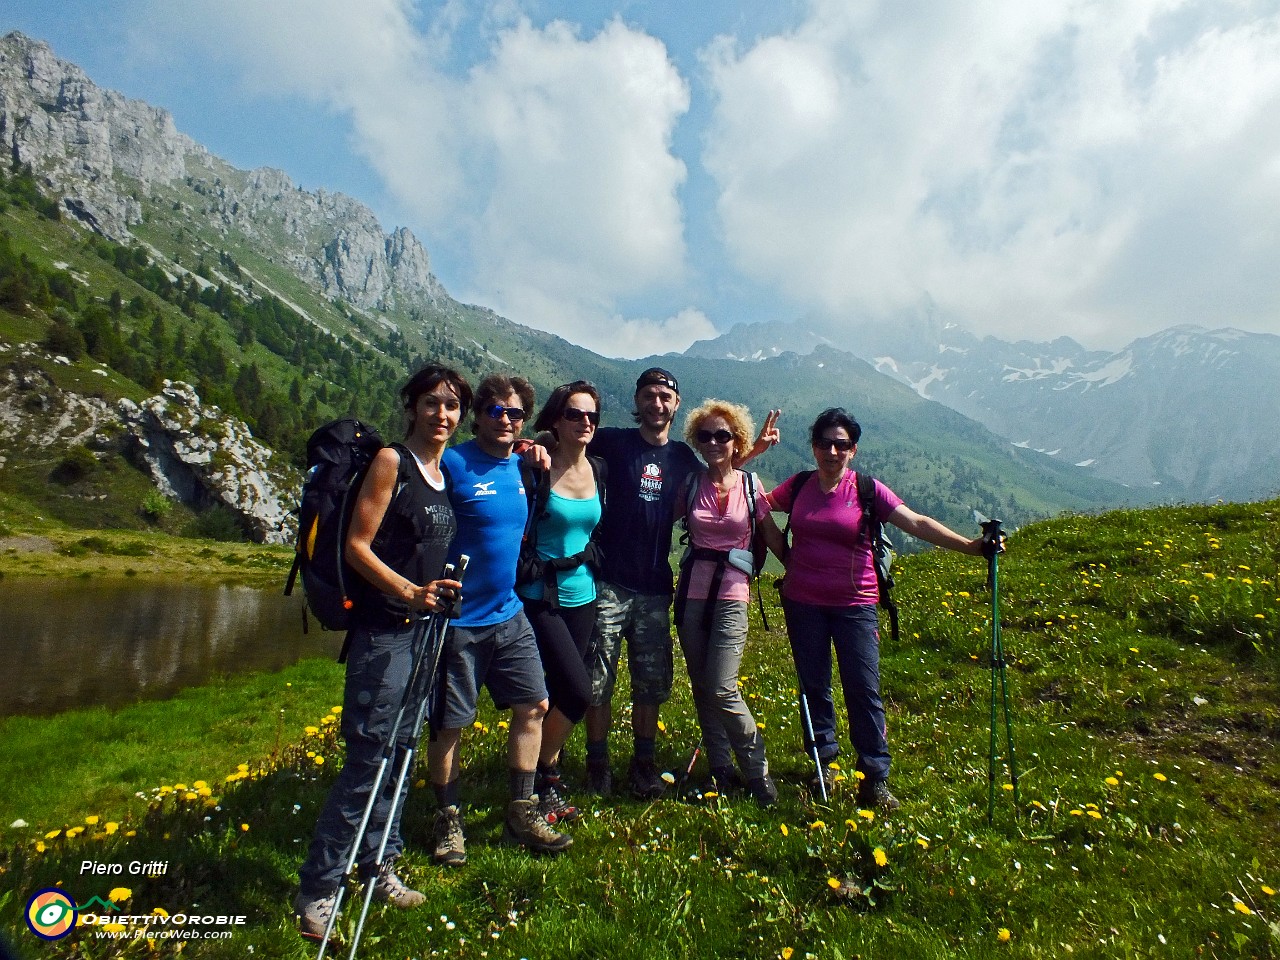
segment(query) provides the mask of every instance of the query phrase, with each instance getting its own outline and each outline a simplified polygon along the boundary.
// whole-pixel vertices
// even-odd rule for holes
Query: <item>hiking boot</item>
[[[611,796],[613,788],[613,779],[611,769],[607,760],[603,761],[588,761],[586,771],[586,791],[598,795],[603,798]]]
[[[467,858],[462,820],[459,808],[455,804],[437,810],[433,830],[434,841],[433,860],[438,864],[449,866],[460,866],[466,863]]]
[[[578,818],[580,810],[568,800],[568,790],[558,775],[547,775],[538,779],[539,810],[549,825],[571,821]]]
[[[401,909],[409,909],[421,905],[426,899],[422,893],[408,887],[396,873],[393,858],[384,861],[376,878],[373,893],[373,900],[384,902]]]
[[[778,791],[775,783],[769,775],[750,779],[747,785],[748,789],[760,808],[767,808],[773,805],[778,799]]]
[[[337,889],[329,895],[315,899],[308,898],[300,891],[293,901],[294,911],[298,918],[300,934],[306,939],[318,942],[322,940],[332,917],[337,903],[338,893]]]
[[[820,773],[816,771],[809,779],[808,788],[811,794],[820,797],[822,793],[820,782],[825,785],[825,792],[828,797],[832,795],[835,784],[835,771],[824,765],[821,769]]]
[[[871,783],[864,782],[858,793],[858,802],[862,807],[877,809],[884,813],[890,813],[900,808],[900,802],[891,792],[885,779]]]
[[[655,761],[651,758],[633,757],[629,767],[628,775],[630,788],[634,796],[640,799],[656,799],[662,796],[665,791],[665,785],[657,768]]]
[[[731,764],[723,767],[713,767],[711,773],[713,787],[721,796],[727,796],[738,792],[743,789],[744,783],[737,770]]]
[[[504,829],[504,838],[506,842],[519,844],[534,852],[559,853],[569,848],[573,842],[571,837],[557,832],[550,826],[540,811],[540,800],[536,795],[529,799],[512,800],[507,807]]]

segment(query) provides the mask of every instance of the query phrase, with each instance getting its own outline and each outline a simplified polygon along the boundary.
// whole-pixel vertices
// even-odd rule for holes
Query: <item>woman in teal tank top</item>
[[[578,810],[568,802],[559,767],[560,751],[574,727],[584,717],[592,695],[587,658],[596,616],[596,545],[591,539],[603,513],[603,488],[599,462],[587,457],[586,448],[599,423],[600,395],[590,383],[578,381],[555,388],[540,412],[534,430],[554,432],[557,440],[549,472],[539,474],[530,537],[538,561],[532,561],[527,543],[517,590],[524,601],[526,615],[533,627],[545,671],[550,706],[544,722],[536,785],[544,815],[550,823],[576,818]]]

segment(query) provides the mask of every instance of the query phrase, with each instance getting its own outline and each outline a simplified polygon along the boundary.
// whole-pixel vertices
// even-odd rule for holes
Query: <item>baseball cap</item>
[[[678,395],[680,391],[676,377],[668,371],[661,368],[654,367],[646,370],[640,375],[636,382],[637,391],[648,385],[659,385],[667,387]]]

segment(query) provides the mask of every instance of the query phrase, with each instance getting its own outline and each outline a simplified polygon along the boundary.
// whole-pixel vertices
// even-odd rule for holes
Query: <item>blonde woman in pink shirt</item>
[[[733,467],[734,460],[751,449],[754,427],[749,411],[741,405],[713,399],[706,401],[689,415],[684,437],[706,463],[706,469],[692,475],[677,501],[677,517],[684,519],[691,543],[681,567],[675,607],[676,627],[685,658],[704,743],[715,784],[723,792],[743,785],[734,766],[735,757],[753,797],[764,808],[777,800],[777,789],[769,773],[763,737],[738,687],[738,675],[747,637],[752,522],[749,513],[754,485],[755,523],[775,550],[781,550],[782,535],[770,517],[770,508],[757,479]]]
[[[817,470],[795,475],[778,486],[768,497],[772,509],[789,512],[792,536],[782,594],[784,615],[802,690],[808,701],[814,742],[805,744],[806,752],[816,748],[823,772],[839,753],[831,679],[831,650],[836,653],[861,780],[857,799],[862,805],[888,812],[900,806],[888,787],[890,757],[880,685],[877,603],[879,594],[869,539],[858,496],[856,473],[851,469],[862,427],[841,408],[830,408],[819,415],[809,431]],[[877,480],[874,484],[873,509],[878,518],[934,545],[976,556],[982,555],[983,538],[967,539],[933,519],[909,509],[896,494]]]

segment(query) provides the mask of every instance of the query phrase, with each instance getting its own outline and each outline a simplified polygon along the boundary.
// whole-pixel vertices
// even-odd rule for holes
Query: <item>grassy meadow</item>
[[[505,721],[489,707],[463,741],[469,865],[445,872],[429,862],[431,798],[426,788],[410,793],[402,874],[429,897],[416,912],[374,907],[359,955],[368,958],[699,958],[1280,957],[1280,642],[1280,501],[1259,504],[1167,508],[1045,521],[1015,532],[1000,563],[1000,598],[1018,776],[1015,803],[1002,723],[994,818],[988,822],[991,699],[990,602],[983,560],[931,552],[898,562],[901,643],[884,643],[882,671],[900,812],[887,817],[857,808],[851,756],[827,804],[809,795],[791,662],[773,589],[765,586],[772,632],[764,629],[755,606],[742,686],[765,735],[781,801],[763,812],[748,798],[698,793],[651,802],[575,796],[585,809],[571,852],[549,860],[498,844],[506,796]],[[297,936],[288,904],[315,819],[341,755],[331,707],[341,701],[341,667],[313,660],[276,674],[224,680],[160,704],[0,722],[0,925],[20,957],[130,957],[305,958],[316,952]],[[110,930],[82,927],[61,941],[42,943],[25,928],[23,910],[33,892],[58,884],[79,900],[115,898],[126,913],[243,914],[247,922],[224,940],[112,940]],[[699,736],[677,653],[677,694],[663,714],[659,761],[679,772]],[[92,877],[80,873],[84,862],[165,862],[163,876]],[[614,734],[614,772],[624,776],[629,737]],[[583,769],[580,733],[565,765],[571,783]],[[349,937],[355,911],[348,909],[338,931]],[[616,728],[628,728],[623,687]]]

